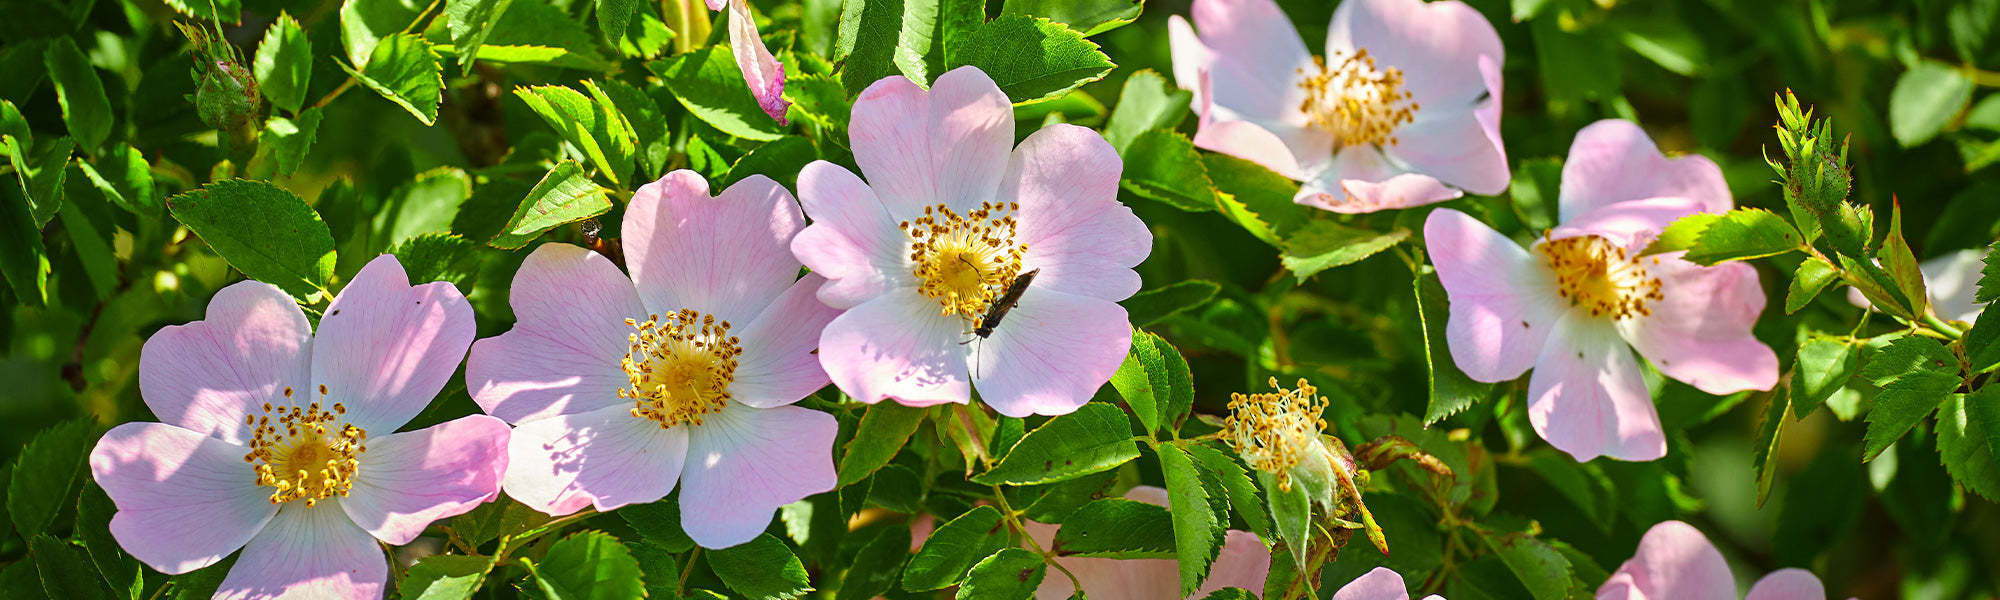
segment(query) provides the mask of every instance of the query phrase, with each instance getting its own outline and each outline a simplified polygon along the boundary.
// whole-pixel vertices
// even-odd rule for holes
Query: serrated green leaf
[[[44,589],[50,597],[66,600],[100,600],[108,597],[94,570],[79,554],[76,547],[45,534],[30,535],[30,553],[37,570]]]
[[[597,19],[603,34],[614,46],[624,37],[629,23],[642,4],[639,0],[596,0]]]
[[[1132,324],[1140,327],[1149,326],[1163,319],[1191,308],[1197,307],[1211,299],[1220,290],[1220,286],[1213,282],[1198,279],[1181,281],[1164,287],[1142,291],[1119,303],[1127,309]]]
[[[1481,536],[1536,600],[1561,600],[1567,598],[1570,579],[1570,564],[1560,553],[1547,543],[1519,532]]]
[[[216,564],[183,574],[172,576],[168,581],[168,598],[172,600],[207,600],[214,597],[236,559],[233,555]]]
[[[548,85],[517,88],[514,93],[571,145],[580,150],[607,179],[616,184],[627,179],[636,145],[632,129],[610,100],[591,82],[584,83],[596,99],[568,87]]]
[[[626,547],[611,535],[598,531],[582,531],[556,541],[538,563],[525,563],[539,588],[552,600],[625,600],[643,596],[644,589],[638,564]]]
[[[1768,498],[1778,466],[1778,461],[1774,460],[1795,394],[1786,389],[1780,388],[1764,395],[1769,399],[1759,422],[1753,457],[1753,468],[1756,473],[1757,490],[1756,494],[1757,506],[1761,508]],[[1799,383],[1796,372],[1793,384]]]
[[[1159,350],[1166,368],[1165,373],[1166,387],[1171,393],[1161,405],[1161,416],[1160,423],[1163,428],[1177,428],[1179,424],[1192,410],[1194,401],[1194,394],[1191,370],[1183,355],[1173,346],[1158,335],[1152,335],[1154,343]]]
[[[606,190],[589,179],[578,162],[564,161],[551,170],[530,192],[498,235],[488,242],[492,246],[504,249],[519,249],[545,232],[558,226],[604,214],[612,207]]]
[[[1916,320],[1917,317],[1909,307],[1907,300],[1895,286],[1894,281],[1885,270],[1871,262],[1860,262],[1844,254],[1839,256],[1843,271],[1843,281],[1858,290],[1875,308],[1905,320]]]
[[[522,2],[508,5],[504,12],[498,12],[483,41],[476,51],[477,60],[499,63],[522,64],[539,64],[597,72],[609,69],[609,61],[599,51],[597,39],[585,25],[572,17],[562,9],[544,2]],[[464,40],[434,22],[433,28],[425,34],[435,41],[449,39],[455,44]],[[450,54],[459,59],[461,65],[469,65],[455,46],[440,45],[435,49],[442,54]]]
[[[1669,224],[1653,242],[1642,252],[1641,256],[1651,255],[1691,249],[1705,230],[1724,216],[1720,214],[1702,212],[1686,215]]]
[[[1903,147],[1913,147],[1930,140],[1969,105],[1975,83],[1957,68],[1940,62],[1924,60],[1903,73],[1897,80],[1889,98],[1888,117],[1891,133]]]
[[[223,180],[170,198],[166,204],[175,218],[198,234],[213,250],[246,276],[275,285],[298,298],[309,300],[326,291],[336,259],[334,242],[329,229],[316,212],[295,194],[264,181]]]
[[[78,203],[82,201],[94,200],[86,194],[66,194],[65,199],[65,209],[58,214],[59,220],[68,237],[72,254],[81,264],[86,278],[98,298],[109,299],[115,291],[119,283],[119,269],[112,245],[112,232],[104,231],[100,226]],[[81,166],[75,168],[81,172]],[[99,207],[104,205],[92,203]]]
[[[1811,413],[1847,383],[1858,370],[1859,347],[1849,340],[1825,337],[1814,337],[1801,344],[1798,350],[1794,376],[1791,381],[1791,402],[1797,417],[1802,418]]]
[[[1542,450],[1529,453],[1529,467],[1560,494],[1571,501],[1591,523],[1597,526],[1600,531],[1608,533],[1614,524],[1617,506],[1616,491],[1610,481],[1599,471],[1594,471],[1585,464],[1576,462],[1573,458],[1553,451]]]
[[[358,71],[344,64],[342,68],[364,85],[385,98],[405,109],[427,126],[435,123],[443,91],[442,72],[439,57],[432,44],[417,34],[399,33],[382,39],[373,48],[365,67]]]
[[[1009,530],[1002,525],[1000,512],[989,506],[979,506],[937,528],[910,561],[903,575],[902,585],[905,590],[916,592],[935,590],[958,584],[978,561],[1004,547],[1008,541]]]
[[[795,189],[797,176],[804,166],[819,158],[817,150],[809,139],[801,136],[784,136],[751,150],[733,164],[721,187],[726,188],[753,175],[763,175],[776,181],[787,189]]]
[[[1919,371],[1926,371],[1956,376],[1959,371],[1956,357],[1936,340],[1916,335],[1907,335],[1895,339],[1875,353],[1862,370],[1862,374],[1873,384],[1879,387],[1885,387],[1894,380],[1908,373]]]
[[[1087,37],[1096,35],[1131,23],[1141,15],[1143,0],[1008,0],[1003,4],[1002,15],[1017,15],[1046,18],[1051,21],[1065,25]]]
[[[1310,222],[1283,240],[1281,262],[1301,282],[1324,270],[1354,263],[1391,247],[1410,236],[1409,230],[1398,228],[1383,232],[1348,227],[1329,220],[1316,220]]]
[[[975,565],[955,596],[959,600],[1026,600],[1032,597],[1046,575],[1047,566],[1041,556],[1026,550],[1011,547],[1003,549]]]
[[[904,446],[922,423],[926,413],[923,409],[910,407],[894,402],[882,402],[870,406],[862,417],[852,440],[844,447],[838,471],[839,479],[838,487],[846,487],[864,479],[889,462]]]
[[[97,157],[96,163],[77,162],[93,185],[109,200],[132,214],[144,217],[158,217],[164,207],[155,185],[150,166],[141,152],[129,145],[120,145]]]
[[[408,238],[390,249],[388,253],[395,255],[406,270],[412,285],[436,281],[448,282],[460,289],[471,289],[483,263],[479,244],[458,235],[445,232],[430,232]]]
[[[709,564],[719,578],[732,590],[751,600],[791,600],[813,590],[802,563],[782,541],[767,533],[743,544],[706,553]]]
[[[1972,327],[1964,333],[1963,342],[1967,358],[1967,370],[1972,373],[1981,373],[1991,370],[2000,365],[2000,303],[1991,303],[1984,308]]]
[[[602,90],[612,101],[614,109],[623,116],[630,127],[636,143],[633,156],[639,172],[634,178],[634,183],[654,180],[663,174],[669,164],[672,147],[665,116],[657,102],[643,91],[616,79],[608,79],[601,82]]]
[[[1251,592],[1241,588],[1230,587],[1220,589],[1202,598],[1202,600],[1254,600],[1258,597]]]
[[[1188,446],[1189,452],[1200,466],[1220,483],[1226,492],[1230,503],[1252,533],[1267,539],[1272,535],[1270,516],[1266,504],[1262,501],[1259,489],[1250,477],[1246,468],[1235,459],[1212,447],[1197,444]]]
[[[60,210],[69,159],[76,143],[69,138],[61,138],[52,143],[29,161],[29,148],[11,136],[5,136],[0,142],[7,146],[33,225],[37,229],[46,225]]]
[[[783,135],[784,129],[764,112],[748,87],[744,85],[741,73],[733,58],[729,47],[719,45],[659,61],[647,62],[647,68],[662,79],[680,104],[702,121],[727,134],[753,141],[771,141]]]
[[[1184,119],[1191,103],[1192,93],[1175,87],[1156,71],[1145,69],[1132,74],[1126,81],[1119,96],[1119,101],[1104,130],[1104,136],[1122,156],[1126,153],[1130,144],[1143,132],[1156,129],[1175,130]]]
[[[27,306],[41,306],[47,303],[47,286],[50,273],[50,264],[39,227],[32,214],[30,205],[19,186],[0,184],[0,274],[4,274],[17,299]],[[4,141],[13,142],[12,136],[6,136]]]
[[[454,167],[442,167],[419,174],[412,180],[397,187],[374,217],[373,228],[378,240],[400,242],[420,234],[447,231],[458,212],[472,193],[472,176]]]
[[[1177,562],[1179,566],[1182,596],[1192,595],[1208,577],[1210,569],[1219,555],[1229,523],[1227,493],[1217,479],[1207,471],[1197,466],[1195,459],[1186,449],[1174,444],[1161,444],[1157,449],[1167,489],[1169,494]]]
[[[1491,392],[1493,384],[1473,380],[1459,369],[1448,349],[1444,326],[1448,313],[1447,296],[1435,271],[1430,269],[1419,277],[1414,289],[1417,296],[1418,314],[1425,336],[1425,352],[1429,378],[1429,399],[1423,422],[1428,426],[1469,408]]]
[[[840,81],[831,76],[823,75],[788,76],[783,97],[792,103],[788,111],[788,118],[795,121],[805,121],[844,131],[851,117],[851,99]]]
[[[496,22],[501,19],[511,4],[513,0],[448,0],[445,10],[452,45],[462,72],[467,74]]]
[[[1963,382],[1957,375],[1927,370],[1916,370],[1905,374],[1884,386],[1877,396],[1867,418],[1868,427],[1865,439],[1864,461],[1871,460],[1899,439],[1941,403],[1945,397]]]
[[[303,105],[310,80],[312,61],[311,45],[299,23],[287,13],[282,12],[267,30],[254,55],[253,69],[260,92],[275,106],[297,114]]]
[[[1881,265],[1889,274],[1893,282],[1904,298],[1910,299],[1912,312],[1920,315],[1929,312],[1929,301],[1922,272],[1913,252],[1903,237],[1901,230],[1900,203],[1893,203],[1891,223],[1878,254]]]
[[[113,120],[112,108],[96,69],[70,37],[57,37],[49,46],[44,57],[50,80],[56,89],[63,119],[71,136],[87,151],[94,151],[102,146],[110,134]]]
[[[432,555],[419,560],[408,568],[399,590],[400,596],[406,600],[468,600],[479,590],[493,564],[492,556]],[[549,568],[545,563],[540,568]]]
[[[1135,327],[1131,346],[1127,357],[1111,378],[1110,382],[1138,418],[1143,428],[1150,433],[1159,430],[1161,406],[1171,400],[1171,390],[1165,382],[1165,363],[1159,349],[1153,342],[1153,335]]]
[[[264,131],[260,139],[264,147],[268,148],[278,164],[278,173],[288,175],[294,173],[301,165],[315,139],[323,114],[322,109],[316,107],[307,109],[296,119],[273,117],[266,120]]]
[[[835,600],[866,600],[890,591],[895,585],[905,563],[910,557],[911,530],[905,527],[891,526],[884,528],[857,552],[843,579]]]
[[[1790,283],[1785,302],[1786,314],[1794,314],[1812,300],[1829,284],[1838,279],[1838,272],[1828,263],[1816,257],[1810,257],[1801,262]]]
[[[1102,78],[1116,66],[1099,48],[1080,33],[1046,19],[1014,15],[1003,15],[980,26],[965,35],[957,50],[949,58],[951,68],[974,66],[986,73],[1014,103],[1022,103],[1051,99],[1079,86]]]
[[[1124,411],[1110,404],[1091,402],[1068,414],[1055,417],[1029,433],[1003,458],[989,470],[972,478],[974,482],[983,485],[1024,485],[1054,482],[1113,468],[1137,457],[1138,451],[1129,419]]]
[[[2000,451],[1995,448],[1995,437],[2000,435],[2000,386],[1988,386],[1973,394],[1952,394],[1943,401],[1937,422],[1938,446],[1942,462],[1953,478],[1967,489],[1991,502],[2000,498]]]
[[[1990,246],[1983,260],[1983,266],[1974,299],[1975,303],[1988,303],[2000,298],[2000,242],[1996,242]]]
[[[165,0],[166,4],[181,13],[207,21],[218,21],[228,23],[236,23],[241,21],[241,0]]]
[[[76,537],[84,544],[86,552],[99,573],[112,589],[115,596],[133,600],[144,598],[144,569],[138,561],[123,550],[109,529],[109,524],[116,510],[116,506],[104,491],[94,483],[86,483],[79,498],[75,531]]]
[[[1124,156],[1124,169],[1121,180],[1125,188],[1143,197],[1156,200],[1185,211],[1202,212],[1215,210],[1216,200],[1214,188],[1198,153],[1190,140],[1179,132],[1163,129],[1152,129],[1141,133],[1130,143]]]
[[[1222,153],[1204,153],[1201,158],[1211,180],[1219,193],[1219,199],[1225,213],[1260,239],[1274,246],[1281,246],[1281,239],[1289,236],[1311,220],[1311,213],[1318,211],[1293,201],[1299,190],[1299,184],[1256,163]]]
[[[1114,496],[1113,492],[1119,481],[1120,470],[1116,469],[1065,481],[1023,488],[1022,499],[1027,505],[1022,511],[1022,516],[1037,522],[1059,524],[1084,505],[1096,500]]]
[[[1682,257],[1686,260],[1709,267],[1723,262],[1775,255],[1799,249],[1803,243],[1800,233],[1781,217],[1769,211],[1753,208],[1737,208],[1716,219],[1701,231],[1694,244]]]
[[[674,553],[684,552],[694,547],[694,542],[684,531],[678,502],[664,500],[643,504],[627,505],[616,512],[648,542]]]
[[[1176,549],[1173,516],[1166,507],[1120,498],[1105,498],[1088,503],[1071,514],[1056,534],[1051,551],[1058,555],[1117,558],[1172,558]]]
[[[361,65],[367,63],[376,47],[383,40],[405,30],[418,18],[425,7],[410,0],[344,0],[340,10],[341,39],[351,65]],[[206,0],[184,0],[191,2],[203,2]]]

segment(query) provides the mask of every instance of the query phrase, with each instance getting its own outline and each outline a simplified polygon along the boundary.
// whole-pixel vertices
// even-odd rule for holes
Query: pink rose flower
[[[997,85],[979,69],[966,67],[943,74],[928,92],[902,76],[883,79],[866,89],[854,104],[851,132],[854,155],[868,182],[824,160],[807,165],[799,176],[802,203],[814,222],[791,243],[794,254],[826,281],[817,297],[843,312],[820,337],[821,362],[839,389],[866,403],[891,398],[911,406],[969,402],[974,384],[987,404],[1007,416],[1066,414],[1085,403],[1122,363],[1131,340],[1127,312],[1116,303],[1140,289],[1140,278],[1132,269],[1151,252],[1151,236],[1144,223],[1115,198],[1123,162],[1097,132],[1070,125],[1052,125],[1033,134],[1011,151],[1014,128],[1012,107]],[[984,338],[974,335],[991,305],[1017,281],[1028,282],[1010,313]]]
[[[1596,600],[1703,600],[1736,598],[1736,580],[1720,552],[1699,530],[1681,521],[1666,521],[1653,526],[1643,537],[1633,557],[1622,565],[1596,592]],[[1811,573],[1802,569],[1788,568],[1769,573],[1754,585],[1744,600],[1825,600],[1827,596],[1821,581]]]
[[[730,13],[730,42],[732,50],[747,84],[762,109],[781,125],[789,124],[785,114],[792,103],[782,97],[785,83],[784,65],[776,60],[762,39],[746,0],[706,0],[709,10],[722,10],[727,3]]]
[[[510,300],[518,319],[512,331],[474,343],[467,367],[468,388],[485,411],[516,425],[504,487],[510,497],[543,512],[562,516],[593,505],[599,511],[660,500],[679,483],[684,529],[703,547],[722,548],[750,541],[765,529],[777,507],[835,487],[831,450],[838,423],[828,414],[790,405],[828,384],[815,352],[820,330],[836,313],[813,297],[823,280],[816,274],[798,278],[800,266],[787,247],[805,220],[792,196],[769,178],[753,175],[713,198],[702,176],[682,169],[641,188],[628,206],[622,226],[630,278],[601,254],[567,244],[543,244],[530,255],[515,276]]]
[[[1343,214],[1423,205],[1459,197],[1464,192],[1489,195],[1504,191],[1511,180],[1499,127],[1504,50],[1494,28],[1475,10],[1455,0],[1348,0],[1335,9],[1323,55],[1313,55],[1287,18],[1272,0],[1195,0],[1190,11],[1200,35],[1178,14],[1168,24],[1177,84],[1192,91],[1199,122],[1195,145],[1256,162],[1303,184],[1294,201]]]
[[[1170,559],[1127,559],[1069,557],[1057,559],[1057,563],[1076,575],[1087,597],[1093,600],[1161,600],[1182,598],[1178,561]],[[1201,598],[1227,587],[1241,588],[1260,596],[1270,565],[1270,553],[1255,534],[1230,529],[1218,557],[1211,567],[1209,577],[1191,598]],[[1034,595],[1039,600],[1063,600],[1071,597],[1076,587],[1059,571],[1051,569]],[[1137,486],[1128,491],[1125,498],[1165,507],[1170,497],[1165,489],[1149,486]],[[1043,548],[1051,548],[1059,526],[1028,521],[1023,524],[1027,533]]]
[[[1664,158],[1636,124],[1610,119],[1587,127],[1576,137],[1562,175],[1560,212],[1563,222],[1526,249],[1462,212],[1443,208],[1432,213],[1425,226],[1426,244],[1451,302],[1446,337],[1453,360],[1471,379],[1489,382],[1512,380],[1535,366],[1528,390],[1530,423],[1545,440],[1581,461],[1604,455],[1623,460],[1654,460],[1664,455],[1666,446],[1659,419],[1630,348],[1649,359],[1661,373],[1715,395],[1772,387],[1778,378],[1775,353],[1750,333],[1766,302],[1755,269],[1739,261],[1706,268],[1680,259],[1680,252],[1641,257],[1639,253],[1672,221],[1695,212],[1725,212],[1733,205],[1718,168],[1704,157]]]
[[[140,364],[140,388],[146,403],[163,422],[122,424],[105,434],[89,457],[92,474],[118,507],[109,528],[125,551],[163,573],[180,574],[214,564],[240,547],[244,550],[219,588],[217,598],[381,598],[388,579],[388,562],[379,544],[408,544],[435,520],[460,514],[497,497],[507,460],[508,427],[498,419],[478,414],[408,433],[396,431],[424,408],[449,380],[474,336],[474,315],[459,290],[444,282],[412,286],[397,259],[386,254],[367,264],[330,304],[315,335],[305,315],[290,297],[272,285],[247,280],[224,288],[211,299],[205,320],[164,328],[145,343]]]
[[[1351,581],[1335,593],[1332,600],[1408,600],[1409,596],[1404,579],[1396,572],[1385,567],[1378,567]],[[1440,595],[1427,596],[1424,600],[1443,600]]]

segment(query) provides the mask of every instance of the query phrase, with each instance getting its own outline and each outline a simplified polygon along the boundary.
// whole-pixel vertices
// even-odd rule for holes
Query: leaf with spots
[[[1027,485],[1060,481],[1111,469],[1139,456],[1130,421],[1125,412],[1112,404],[1092,402],[1067,415],[1057,416],[1029,433],[989,470],[974,477],[973,482],[983,485]]]
[[[1010,530],[1001,524],[1001,514],[991,506],[980,506],[945,523],[933,532],[909,563],[904,571],[901,585],[906,591],[919,592],[940,589],[960,583],[972,567],[984,558],[1006,546]]]
[[[976,564],[955,596],[959,600],[1026,600],[1032,597],[1046,575],[1047,565],[1039,555],[1024,549],[1011,547],[1004,548]]]

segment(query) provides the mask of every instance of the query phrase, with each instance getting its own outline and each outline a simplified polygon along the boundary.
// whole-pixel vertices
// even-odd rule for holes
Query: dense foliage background
[[[966,63],[993,72],[1015,102],[1020,136],[1055,121],[1101,129],[1126,158],[1124,202],[1151,226],[1156,246],[1140,269],[1147,291],[1127,302],[1135,325],[1160,335],[1185,360],[1195,415],[1224,416],[1230,393],[1268,391],[1264,380],[1309,378],[1331,402],[1326,421],[1350,447],[1395,432],[1443,460],[1457,479],[1437,488],[1417,469],[1395,468],[1368,481],[1365,498],[1393,550],[1386,558],[1358,537],[1321,572],[1320,597],[1379,563],[1396,568],[1413,588],[1457,598],[1588,596],[1655,522],[1680,519],[1704,529],[1745,579],[1785,566],[1814,570],[1835,597],[1971,598],[2000,594],[2000,515],[1994,458],[1942,452],[1938,422],[2000,397],[1972,389],[1864,463],[1876,388],[1848,362],[1822,405],[1788,399],[1785,391],[1716,396],[1649,374],[1670,447],[1662,461],[1577,463],[1536,437],[1523,411],[1526,381],[1478,385],[1440,363],[1443,291],[1421,276],[1423,208],[1343,217],[1290,204],[1296,185],[1245,161],[1192,149],[1187,96],[1174,88],[1166,19],[1189,8],[1176,0],[986,1],[859,0],[751,1],[766,39],[788,71],[789,126],[760,112],[726,47],[728,16],[693,1],[461,0],[4,0],[0,11],[0,127],[9,161],[0,176],[0,382],[0,445],[11,530],[0,538],[0,597],[203,597],[228,563],[171,579],[118,552],[105,529],[111,504],[90,480],[83,458],[100,433],[116,423],[153,420],[136,386],[141,344],[160,327],[200,319],[212,293],[247,274],[293,292],[312,315],[372,256],[393,251],[417,278],[455,282],[475,306],[481,338],[508,331],[510,277],[535,243],[564,242],[615,248],[623,200],[670,169],[695,169],[720,188],[756,172],[792,187],[800,167],[819,158],[853,167],[845,126],[854,94],[884,75],[927,80]],[[1666,151],[1706,155],[1722,166],[1738,204],[1792,214],[1764,156],[1780,157],[1773,96],[1789,89],[1851,141],[1852,202],[1872,208],[1879,240],[1899,200],[1902,237],[1918,260],[1993,244],[2000,223],[2000,0],[1770,1],[1469,0],[1497,29],[1506,47],[1502,131],[1515,180],[1507,194],[1448,202],[1523,241],[1553,225],[1560,163],[1577,129],[1604,117],[1638,121]],[[908,521],[925,512],[947,521],[1001,490],[968,483],[971,447],[945,411],[890,417],[904,438],[846,440],[885,407],[848,403],[831,387],[806,402],[843,420],[842,458],[868,446],[876,460],[841,458],[843,488],[783,510],[768,544],[734,554],[692,552],[667,502],[556,524],[504,501],[435,527],[479,553],[542,557],[559,538],[602,554],[604,578],[640,578],[655,598],[707,589],[751,598],[790,597],[809,584],[819,597],[933,597],[898,585]],[[1755,329],[1789,371],[1800,346],[1819,335],[1875,338],[1912,328],[1880,313],[1866,318],[1837,285],[1789,315],[1783,301],[1802,253],[1754,260],[1771,304]],[[1054,494],[1163,484],[1160,443],[1081,484],[1007,487],[1017,509]],[[478,597],[551,594],[515,560],[486,572]],[[1310,47],[1323,39],[1334,1],[1280,0]],[[410,428],[479,412],[459,379]],[[979,415],[981,432],[1012,440],[1044,423]],[[1266,515],[1237,504],[1234,527],[1254,530]],[[1202,418],[1185,418],[1173,440],[1214,431]],[[171,200],[194,190],[229,201],[194,205]],[[433,564],[430,579],[484,570]],[[1888,341],[1839,345],[1869,357]],[[604,531],[612,538],[541,534]]]

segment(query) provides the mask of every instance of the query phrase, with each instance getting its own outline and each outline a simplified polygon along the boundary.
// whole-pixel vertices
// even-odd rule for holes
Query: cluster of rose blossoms
[[[751,176],[714,197],[699,174],[679,170],[638,190],[623,216],[626,269],[584,247],[545,243],[527,257],[512,281],[513,330],[476,342],[472,309],[447,282],[412,286],[394,256],[377,257],[348,283],[314,326],[278,287],[246,280],[217,292],[204,320],[163,329],[145,344],[139,372],[144,400],[162,422],[122,424],[105,435],[90,456],[91,471],[119,508],[110,530],[130,554],[170,575],[208,566],[243,548],[218,597],[381,597],[389,577],[379,543],[407,544],[434,521],[463,513],[501,494],[553,516],[661,500],[679,485],[683,528],[701,547],[726,548],[759,536],[778,507],[835,488],[833,416],[791,405],[831,383],[856,400],[926,406],[980,399],[1003,416],[1064,415],[1088,401],[1125,359],[1132,326],[1118,302],[1136,292],[1153,236],[1117,196],[1122,159],[1095,131],[1051,124],[1013,146],[1013,107],[990,77],[969,66],[943,74],[928,90],[901,76],[875,82],[855,102],[849,131],[860,175],[820,160],[798,174],[799,198],[765,176]],[[1580,131],[1561,175],[1560,224],[1525,248],[1458,210],[1431,211],[1423,238],[1451,302],[1446,334],[1453,360],[1474,380],[1513,380],[1531,368],[1528,411],[1536,432],[1577,459],[1654,460],[1665,454],[1664,436],[1632,349],[1665,375],[1716,394],[1774,386],[1776,356],[1749,333],[1765,302],[1754,269],[1739,263],[1704,268],[1669,254],[1639,256],[1669,222],[1691,213],[1728,211],[1734,203],[1715,164],[1698,156],[1667,159],[1636,124],[1613,119]],[[1403,208],[1505,190],[1510,178],[1499,130],[1503,50],[1493,27],[1456,0],[1345,0],[1334,14],[1324,54],[1313,55],[1272,0],[1196,0],[1189,21],[1171,20],[1176,79],[1194,93],[1200,147],[1249,159],[1302,183],[1296,202],[1344,214]],[[1600,598],[1733,597],[1735,585],[1719,555],[1691,526],[1671,521],[1649,531],[1636,556],[1597,592]],[[782,115],[783,69],[761,45],[743,2],[734,0],[731,30],[746,78],[767,111]],[[1070,559],[1093,598],[1173,597],[1172,584],[1148,596],[1118,581],[1172,580],[1150,561]],[[464,358],[467,390],[486,413],[399,433],[441,390]],[[1210,583],[1259,587],[1269,554],[1249,533],[1234,532]],[[1335,594],[1339,600],[1407,599],[1400,575],[1378,568]],[[1752,597],[1823,598],[1812,574],[1781,571],[1757,586]],[[1001,326],[972,333],[1003,296],[1019,298]],[[1297,402],[1276,418],[1314,424],[1324,403]]]

